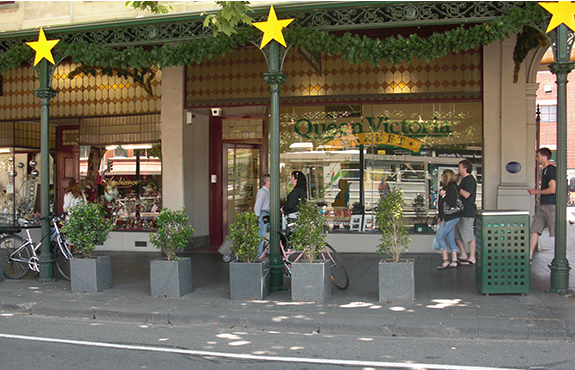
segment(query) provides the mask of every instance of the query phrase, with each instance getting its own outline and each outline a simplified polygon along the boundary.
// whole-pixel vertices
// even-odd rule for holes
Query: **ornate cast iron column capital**
[[[270,72],[268,73],[264,73],[264,80],[270,85],[272,94],[273,93],[275,92],[279,93],[280,89],[280,86],[286,82],[286,80],[287,76],[282,72]]]
[[[56,90],[49,88],[38,88],[40,89],[35,89],[34,92],[35,96],[36,96],[42,99],[50,99],[54,98],[57,94],[58,93]]]
[[[575,62],[552,62],[549,66],[549,70],[559,78],[567,78],[568,74],[572,71],[575,66]]]

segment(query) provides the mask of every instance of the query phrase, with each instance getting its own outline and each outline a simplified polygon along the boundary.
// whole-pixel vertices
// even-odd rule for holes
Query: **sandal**
[[[475,262],[468,259],[469,260],[460,260],[458,261],[459,265],[466,266],[470,266],[475,264]]]
[[[458,267],[458,261],[456,260],[454,261],[453,261],[449,264],[449,268],[454,268]]]
[[[445,269],[449,268],[450,265],[449,260],[445,259],[441,265],[436,268],[439,269]]]

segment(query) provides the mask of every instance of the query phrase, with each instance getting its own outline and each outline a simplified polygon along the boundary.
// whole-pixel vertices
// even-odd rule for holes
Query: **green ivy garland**
[[[400,35],[379,39],[358,36],[347,32],[341,36],[333,35],[326,31],[295,26],[287,27],[284,34],[287,41],[295,46],[302,47],[329,55],[339,55],[350,62],[359,64],[366,62],[377,66],[382,62],[395,64],[410,60],[415,56],[421,60],[430,60],[442,57],[452,52],[457,52],[483,45],[488,45],[497,40],[503,41],[512,34],[519,34],[525,26],[530,26],[544,21],[548,16],[547,12],[536,3],[527,2],[524,7],[511,9],[505,16],[497,18],[491,22],[470,26],[462,25],[454,29],[441,33],[434,33],[427,39],[413,34],[406,38]],[[182,42],[176,45],[167,44],[146,49],[142,47],[127,47],[120,49],[82,42],[65,43],[61,42],[56,45],[57,50],[69,56],[72,62],[91,67],[119,69],[130,69],[161,68],[173,66],[185,66],[228,53],[257,38],[260,31],[250,26],[242,26],[231,36],[220,34],[216,37],[211,37]],[[33,50],[23,43],[0,54],[0,74],[8,70],[16,68],[33,58]],[[530,48],[516,58],[516,63],[521,64]],[[526,46],[533,48],[533,43]]]

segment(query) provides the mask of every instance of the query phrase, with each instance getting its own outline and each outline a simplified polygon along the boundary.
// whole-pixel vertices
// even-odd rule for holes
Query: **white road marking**
[[[328,365],[338,365],[360,367],[396,368],[430,370],[518,370],[516,369],[473,366],[453,365],[424,364],[420,363],[405,363],[370,361],[328,359],[285,357],[278,357],[244,354],[240,354],[194,350],[190,350],[137,345],[130,345],[99,342],[71,340],[67,339],[49,338],[7,334],[0,333],[0,338],[23,340],[65,344],[128,350],[159,352],[190,355],[195,356],[207,356],[246,360],[252,360],[274,362],[299,363],[306,363]]]

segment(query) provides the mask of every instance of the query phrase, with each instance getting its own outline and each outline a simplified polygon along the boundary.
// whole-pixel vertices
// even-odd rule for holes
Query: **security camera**
[[[212,117],[213,116],[217,116],[217,117],[221,116],[222,112],[222,108],[211,108]]]
[[[194,123],[194,120],[196,116],[193,112],[188,111],[187,113],[186,111],[186,124],[190,125]]]

